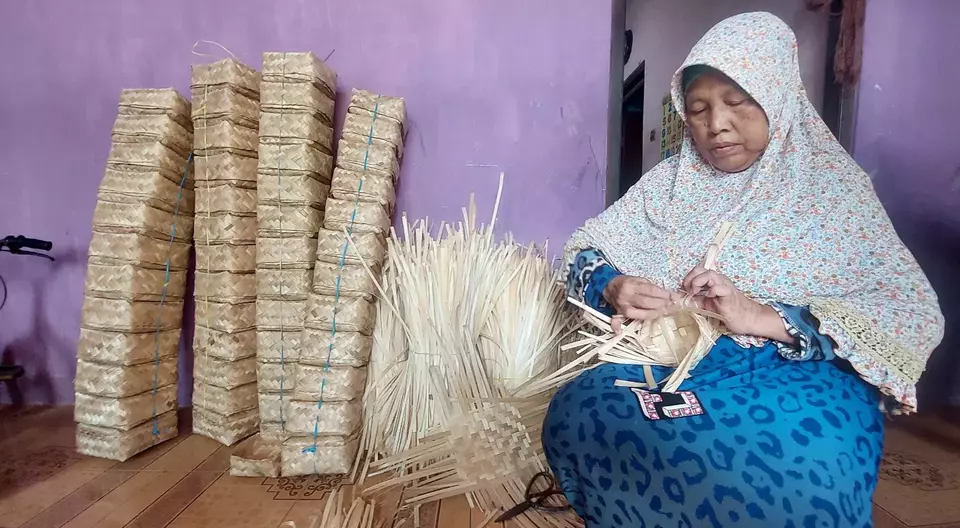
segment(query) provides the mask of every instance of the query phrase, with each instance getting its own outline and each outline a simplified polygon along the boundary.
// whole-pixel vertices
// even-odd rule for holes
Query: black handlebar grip
[[[43,251],[50,251],[52,248],[52,242],[38,239],[29,238],[22,236],[17,236],[11,241],[11,245],[19,246],[20,248],[33,249]]]

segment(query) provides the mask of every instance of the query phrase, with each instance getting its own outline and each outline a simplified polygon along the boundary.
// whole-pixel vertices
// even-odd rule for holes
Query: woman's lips
[[[733,144],[720,144],[722,145],[715,146],[712,150],[715,154],[721,156],[728,155],[734,152],[739,145]]]

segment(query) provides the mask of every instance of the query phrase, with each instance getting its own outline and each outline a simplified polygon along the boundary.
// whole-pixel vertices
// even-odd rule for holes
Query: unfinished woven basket
[[[230,475],[235,476],[276,478],[280,476],[280,445],[276,443],[269,443],[264,441],[259,434],[255,434],[240,443],[231,454],[230,461]]]

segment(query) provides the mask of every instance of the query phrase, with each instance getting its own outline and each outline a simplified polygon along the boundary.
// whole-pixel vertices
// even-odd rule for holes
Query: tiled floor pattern
[[[230,449],[202,437],[185,434],[122,463],[75,455],[71,407],[49,407],[21,409],[0,408],[0,528],[108,527],[171,528],[274,528],[285,527],[308,528],[322,510],[330,490],[339,485],[338,479],[327,477],[262,479],[230,477],[227,473]],[[960,420],[919,416],[898,420],[888,426],[885,459],[876,496],[876,528],[960,528]],[[466,528],[478,526],[484,516],[470,510],[463,499],[447,500],[415,512],[395,512],[396,497],[391,497],[380,509],[380,515],[398,528]]]

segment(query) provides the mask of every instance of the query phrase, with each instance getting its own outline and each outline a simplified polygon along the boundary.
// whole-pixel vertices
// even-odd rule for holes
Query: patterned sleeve
[[[777,342],[777,346],[781,356],[788,360],[801,361],[814,361],[831,360],[835,358],[834,349],[837,345],[831,338],[820,332],[820,321],[811,312],[808,307],[795,306],[781,303],[771,303],[770,305],[781,317],[788,333],[797,340],[797,344],[793,345]]]
[[[567,295],[579,299],[589,306],[607,315],[615,315],[615,310],[607,303],[602,294],[608,283],[620,274],[613,266],[609,264],[603,254],[598,249],[588,248],[578,253],[571,263],[567,281]]]

